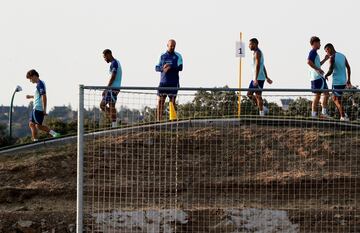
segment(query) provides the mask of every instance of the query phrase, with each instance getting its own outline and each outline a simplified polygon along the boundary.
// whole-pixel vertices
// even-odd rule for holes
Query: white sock
[[[317,112],[312,111],[311,113],[312,117],[316,117],[317,116]]]
[[[51,130],[50,129],[49,133],[52,137],[53,136],[57,133],[55,131]]]
[[[327,115],[327,109],[326,108],[322,108],[322,113],[323,115]]]
[[[35,139],[34,137],[33,142],[36,142],[40,139]]]
[[[264,111],[259,111],[259,115],[262,116],[264,116],[264,114],[265,116]]]
[[[116,122],[112,122],[112,127],[117,127],[117,122],[115,121]]]

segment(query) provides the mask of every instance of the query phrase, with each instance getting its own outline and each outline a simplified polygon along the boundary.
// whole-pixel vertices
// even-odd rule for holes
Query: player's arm
[[[161,56],[158,63],[155,67],[156,72],[163,72],[164,60],[163,62],[162,56]]]
[[[323,76],[324,72],[321,68],[316,66],[315,63],[314,64],[317,54],[316,52],[312,50],[309,54],[307,62],[308,65],[318,73]]]
[[[325,55],[324,59],[320,62],[321,66],[331,57],[329,55]]]
[[[260,64],[261,54],[258,50],[255,54],[255,81],[259,80],[258,79],[259,74],[260,70]]]
[[[312,60],[308,59],[307,64],[313,69],[320,74],[322,74],[325,72],[320,68],[316,67],[316,66]]]
[[[273,81],[268,77],[267,71],[265,65],[264,66],[264,71],[266,79],[269,84],[272,84]]]
[[[347,60],[348,59],[345,59],[345,63],[347,71],[347,77],[348,75],[347,81],[347,85],[350,86],[351,86],[351,78],[350,80],[351,74],[351,69],[349,64]]]
[[[46,115],[47,101],[47,99],[46,94],[42,94],[44,95],[41,95],[42,102],[43,110],[44,115]]]
[[[328,79],[328,77],[332,74],[334,70],[335,58],[334,56],[331,56],[330,61],[330,66],[328,71],[325,76],[326,79]]]

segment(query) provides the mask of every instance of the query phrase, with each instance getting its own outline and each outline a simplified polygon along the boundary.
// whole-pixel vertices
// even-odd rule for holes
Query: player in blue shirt
[[[330,58],[330,65],[329,70],[326,74],[325,77],[327,80],[329,76],[332,75],[332,89],[334,89],[333,94],[334,94],[333,99],[336,106],[340,114],[340,120],[345,121],[350,121],[346,114],[343,107],[342,102],[342,97],[343,91],[334,91],[337,89],[339,90],[344,89],[347,87],[351,87],[351,83],[350,79],[351,73],[351,69],[349,64],[346,58],[343,54],[336,51],[333,45],[329,43],[324,47],[325,51]]]
[[[107,86],[111,88],[112,89],[104,90],[103,95],[102,93],[103,98],[100,104],[100,106],[101,110],[105,112],[107,118],[112,120],[112,124],[111,122],[111,127],[116,127],[117,125],[116,118],[117,118],[116,114],[116,109],[115,107],[117,99],[117,95],[119,94],[122,78],[122,69],[119,61],[113,57],[111,50],[107,49],[106,48],[103,52],[103,56],[105,61],[110,64],[110,79]]]
[[[250,83],[249,88],[257,88],[260,90],[255,92],[255,97],[253,91],[248,91],[247,95],[258,107],[260,116],[264,116],[268,111],[268,110],[264,105],[263,107],[262,91],[265,81],[265,80],[270,84],[272,84],[272,80],[268,77],[266,67],[265,69],[264,61],[264,57],[262,52],[258,47],[258,41],[256,38],[252,38],[249,42],[249,49],[254,52],[253,53],[253,78]]]
[[[317,108],[322,94],[323,92],[322,109],[322,117],[329,118],[327,111],[327,107],[329,95],[328,91],[322,92],[316,92],[319,91],[323,91],[328,89],[328,87],[325,79],[323,76],[324,72],[321,68],[325,61],[329,59],[327,55],[321,62],[319,56],[317,52],[321,46],[320,39],[314,35],[310,40],[310,44],[312,48],[308,56],[307,63],[309,67],[309,73],[311,80],[311,88],[314,92],[315,95],[312,104],[312,111],[311,116],[316,118],[317,114]]]
[[[29,71],[28,70],[26,77],[28,79],[33,83],[36,84],[35,94],[33,95],[27,95],[26,98],[29,99],[34,99],[33,108],[30,118],[29,122],[29,126],[31,130],[32,136],[32,140],[35,141],[33,142],[38,141],[37,135],[38,129],[44,131],[48,133],[54,137],[58,137],[61,135],[60,134],[50,129],[46,126],[42,125],[45,116],[47,115],[46,110],[47,104],[46,89],[45,85],[43,81],[39,79],[39,75],[37,71],[33,69]]]
[[[167,42],[167,51],[161,55],[159,62],[154,69],[158,72],[161,72],[161,77],[159,87],[170,87],[179,88],[179,72],[183,70],[183,62],[182,57],[177,51],[175,53],[176,41],[172,39]],[[177,94],[177,90],[158,90],[158,94],[159,98],[158,97],[157,116],[157,121],[161,121],[164,108],[164,104],[167,96],[169,96],[170,101],[175,105],[176,96]]]

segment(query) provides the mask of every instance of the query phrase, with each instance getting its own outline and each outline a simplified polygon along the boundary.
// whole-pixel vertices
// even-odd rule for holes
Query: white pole
[[[84,123],[83,119],[84,109],[84,86],[80,84],[79,89],[79,94],[78,117],[78,123],[77,146],[77,217],[76,221],[77,223],[77,228],[76,232],[79,233],[83,233],[83,164],[84,150],[83,152],[84,144]]]

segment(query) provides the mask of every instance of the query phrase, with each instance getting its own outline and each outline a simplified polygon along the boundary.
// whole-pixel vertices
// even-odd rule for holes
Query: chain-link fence
[[[169,98],[164,105],[155,88],[122,88],[117,96],[115,125],[111,108],[99,108],[104,96],[104,87],[82,87],[80,88],[78,182],[78,229],[87,232],[194,232],[220,232],[224,233],[249,232],[360,232],[360,208],[358,203],[360,190],[360,164],[359,109],[360,93],[356,90],[345,90],[342,102],[349,121],[340,121],[339,112],[330,97],[327,107],[328,116],[322,117],[320,105],[316,110],[319,116],[312,118],[311,105],[314,94],[309,90],[265,90],[262,97],[264,106],[260,117],[258,101],[246,96],[246,92],[255,90],[242,90],[240,105],[238,90],[229,88],[213,89],[184,88],[179,90],[174,106],[169,105]]]

